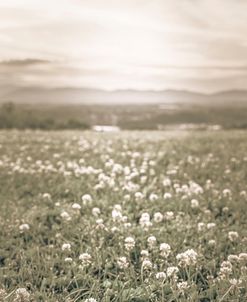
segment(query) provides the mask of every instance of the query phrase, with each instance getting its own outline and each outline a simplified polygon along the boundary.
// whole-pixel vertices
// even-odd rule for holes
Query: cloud
[[[28,59],[15,59],[3,61],[0,61],[0,66],[11,67],[21,67],[37,65],[44,64],[48,64],[52,63],[48,60],[36,59],[26,58]]]
[[[192,90],[204,89],[213,90],[221,89],[223,80],[235,77],[234,83],[239,87],[240,84],[246,87],[245,79],[247,62],[247,20],[246,16],[247,6],[247,1],[225,0],[124,0],[54,0],[50,1],[28,0],[0,0],[0,69],[0,81],[6,83],[24,85],[49,85],[60,86],[65,85],[98,87],[111,89],[132,88],[168,88],[175,85],[179,89],[186,84]]]

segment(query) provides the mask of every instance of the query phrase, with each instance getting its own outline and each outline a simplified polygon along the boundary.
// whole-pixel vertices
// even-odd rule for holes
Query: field
[[[119,301],[141,302],[230,301],[247,301],[247,135],[245,131],[145,132],[95,133],[88,131],[25,131],[7,130],[0,132],[0,301],[73,301],[102,302]]]

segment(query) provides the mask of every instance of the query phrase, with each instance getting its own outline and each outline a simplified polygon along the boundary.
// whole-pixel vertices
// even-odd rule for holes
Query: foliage
[[[22,131],[10,130],[0,131],[0,301],[91,301],[128,301],[132,302],[193,301],[247,301],[247,256],[246,252],[247,230],[246,204],[247,200],[246,174],[247,168],[247,134],[243,131],[193,132],[122,132],[115,134],[69,131]]]

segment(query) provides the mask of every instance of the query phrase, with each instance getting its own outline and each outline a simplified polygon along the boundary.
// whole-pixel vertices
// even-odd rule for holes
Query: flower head
[[[193,249],[190,249],[186,251],[177,255],[176,258],[179,262],[179,266],[188,266],[195,265],[197,263],[197,259],[198,255]]]
[[[125,238],[125,242],[124,244],[127,251],[131,251],[135,246],[135,239],[132,237],[127,237]]]
[[[30,228],[31,227],[27,224],[23,224],[19,226],[19,230],[22,232],[28,231]]]

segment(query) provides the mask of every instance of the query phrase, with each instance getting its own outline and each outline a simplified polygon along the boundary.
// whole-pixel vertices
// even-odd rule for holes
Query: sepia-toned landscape
[[[0,0],[0,302],[247,302],[247,5],[247,1],[225,0],[48,0]]]

